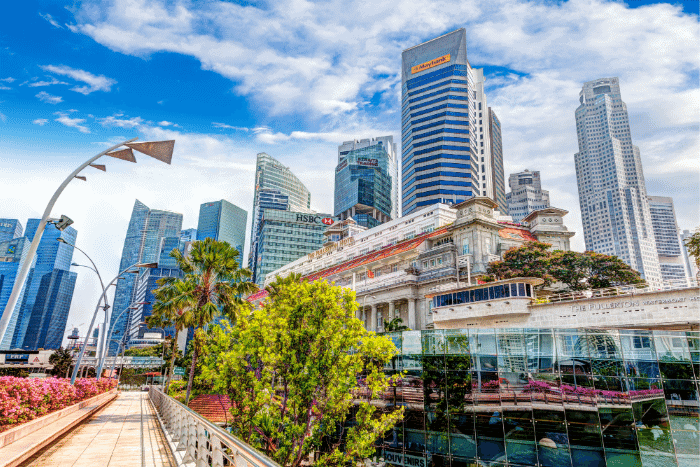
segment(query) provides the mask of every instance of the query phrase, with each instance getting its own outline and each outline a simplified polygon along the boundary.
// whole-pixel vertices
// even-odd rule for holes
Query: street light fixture
[[[91,158],[82,164],[64,180],[53,195],[46,207],[39,223],[25,260],[16,277],[11,293],[0,320],[0,342],[3,340],[11,319],[21,291],[23,287],[31,266],[53,207],[61,194],[69,183],[76,178],[86,181],[86,177],[78,174],[84,169],[89,166],[106,172],[106,166],[93,163],[104,155],[136,163],[133,153],[134,150],[147,155],[167,164],[171,163],[175,140],[148,142],[135,142],[137,138],[133,138],[113,146]],[[58,228],[65,228],[73,222],[66,216],[62,216],[57,221],[51,220]],[[126,146],[126,149],[116,150],[122,146]]]
[[[144,302],[139,302],[132,305],[126,308],[118,315],[116,319],[111,322],[110,328],[106,335],[108,336],[108,342],[111,341],[114,333],[115,327],[114,325],[116,324],[124,313],[131,309],[138,309],[139,307],[134,305],[146,305],[151,303],[146,301]],[[108,352],[108,348],[107,351],[103,353],[102,357],[98,365],[98,370],[101,372],[105,362]],[[110,375],[111,375],[115,365],[117,355],[115,354],[115,359],[112,366],[110,370]],[[123,344],[125,349],[126,342],[124,342]],[[119,350],[117,347],[117,354]],[[124,338],[121,339],[124,340]]]

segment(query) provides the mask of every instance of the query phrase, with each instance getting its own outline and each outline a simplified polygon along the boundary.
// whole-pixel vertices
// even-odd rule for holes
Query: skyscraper
[[[247,218],[247,212],[241,208],[225,200],[203,203],[200,207],[197,231],[197,240],[202,240],[206,238],[211,238],[220,241],[225,241],[238,250],[242,259],[245,240],[245,233]]]
[[[507,208],[507,214],[512,217],[515,222],[519,222],[526,217],[532,212],[550,207],[549,192],[541,189],[541,180],[539,171],[531,171],[526,169],[525,171],[509,175],[509,184],[510,192],[506,194]]]
[[[27,350],[48,349],[58,349],[62,344],[73,294],[77,277],[76,273],[60,269],[54,269],[53,271],[42,276],[37,295],[28,323],[22,347]]]
[[[12,219],[0,218],[0,242],[2,242],[16,238],[22,236],[23,228],[21,223],[16,219]]]
[[[31,242],[25,237],[20,237],[0,242],[0,310],[4,310],[11,294],[18,271],[22,268],[24,262]],[[14,310],[4,337],[0,345],[0,349],[5,350],[10,349],[12,345],[12,341],[20,313],[20,310],[26,288],[26,282],[25,282]]]
[[[252,217],[252,225],[250,241],[250,251],[248,261],[248,266],[253,273],[252,282],[260,283],[255,274],[258,269],[259,253],[259,246],[258,242],[263,214],[263,210],[268,209],[306,213],[311,212],[310,205],[310,192],[298,178],[286,167],[266,153],[258,153],[256,163],[255,187]]]
[[[475,79],[467,58],[465,29],[460,29],[403,51],[402,60],[402,214],[406,215],[421,207],[440,202],[454,204],[480,194],[480,171],[476,161],[477,148],[481,148],[488,139],[480,140],[481,145],[477,145],[474,137],[477,127],[477,115],[487,111],[483,104],[477,109]]]
[[[687,273],[682,252],[682,247],[672,198],[659,196],[649,196],[649,203],[651,218],[655,240],[658,253],[661,274],[663,281],[687,281],[689,274]]]
[[[579,94],[580,105],[575,111],[578,139],[579,152],[575,154],[575,160],[579,197],[586,249],[619,257],[644,277],[650,285],[661,285],[661,275],[639,150],[632,142],[626,104],[621,100],[619,78],[603,78],[585,83]]]
[[[398,217],[398,177],[395,145],[391,136],[381,137],[344,142],[338,149],[338,163],[335,173],[334,214],[342,220],[352,218],[360,225],[370,228]]]
[[[179,238],[182,227],[182,214],[161,210],[151,209],[136,199],[127,231],[119,268],[120,272],[137,263],[154,263],[160,259],[163,246],[163,237],[174,237]],[[126,274],[117,283],[111,315],[111,325],[114,329],[114,335],[116,339],[122,339],[127,342],[130,335],[138,332],[139,322],[128,312],[124,313],[120,319],[116,321],[117,317],[135,301],[137,276],[133,274]],[[110,355],[114,355],[118,347],[116,343],[110,341],[109,346]]]
[[[189,242],[196,241],[197,237],[197,229],[193,228],[189,228],[191,229],[185,229],[180,232],[180,238],[181,242]]]
[[[507,212],[508,206],[506,198],[505,185],[502,138],[501,124],[496,114],[491,107],[488,107],[489,121],[489,129],[492,179],[493,195],[486,194],[490,197],[498,204],[498,210],[503,213]]]
[[[75,244],[77,232],[73,227],[68,227],[62,231],[58,230],[53,224],[47,224],[37,250],[35,262],[27,277],[24,295],[21,301],[20,312],[14,332],[12,343],[12,348],[27,348],[25,341],[30,323],[34,317],[42,317],[44,312],[48,313],[53,316],[54,311],[59,310],[55,316],[59,317],[65,310],[65,320],[69,309],[75,284],[76,273],[70,272],[70,268],[73,254],[73,247],[56,240],[60,238],[71,244]],[[40,219],[28,219],[25,236],[31,243],[39,225]],[[26,343],[31,347],[36,341],[41,348],[44,343],[36,340],[34,335]],[[49,287],[46,283],[56,283],[45,276],[53,276],[61,284],[56,284],[56,288]],[[59,289],[61,293],[53,297],[47,297],[46,293],[52,293]],[[47,300],[53,301],[46,307]],[[56,270],[66,272],[58,274]],[[63,330],[61,330],[61,341],[63,336]],[[35,314],[35,306],[38,307]]]

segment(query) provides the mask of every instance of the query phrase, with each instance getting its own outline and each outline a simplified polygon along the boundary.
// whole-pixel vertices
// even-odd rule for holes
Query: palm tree
[[[399,317],[397,317],[388,322],[384,320],[384,332],[390,332],[407,331],[411,329],[408,326],[404,325],[402,319]]]
[[[158,302],[153,306],[159,315],[172,317],[173,324],[184,327],[193,327],[195,332],[194,345],[185,401],[186,406],[190,398],[199,349],[199,330],[221,314],[227,316],[232,322],[236,321],[237,314],[243,309],[248,307],[248,302],[241,297],[257,291],[257,286],[248,280],[253,274],[246,268],[240,268],[238,260],[239,252],[227,243],[209,239],[193,242],[187,258],[176,248],[170,253],[184,274],[183,278],[170,277],[161,279],[161,286],[154,292]]]
[[[162,305],[169,299],[167,295],[171,289],[163,289],[162,287],[154,291],[156,301],[153,306],[151,315],[146,320],[147,324],[149,328],[159,328],[174,327],[176,332],[172,342],[172,347],[170,357],[168,376],[164,388],[165,395],[167,394],[174,370],[175,359],[178,351],[177,345],[177,337],[186,327],[183,317],[184,315]],[[158,279],[158,285],[164,285],[163,279]]]

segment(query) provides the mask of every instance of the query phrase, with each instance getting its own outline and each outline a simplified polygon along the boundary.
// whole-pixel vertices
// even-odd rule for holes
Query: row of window
[[[464,291],[445,294],[433,297],[432,304],[433,307],[440,307],[456,305],[482,301],[512,297],[533,297],[531,284],[525,283],[514,283],[481,288]]]

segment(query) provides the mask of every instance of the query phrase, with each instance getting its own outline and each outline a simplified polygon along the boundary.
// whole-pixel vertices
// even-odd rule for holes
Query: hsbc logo
[[[334,221],[333,218],[325,217],[327,218],[322,218],[319,216],[311,214],[310,215],[300,214],[296,214],[296,222],[316,223],[314,224],[322,223],[326,225],[332,225]]]
[[[332,218],[323,218],[321,222],[326,225],[332,225],[334,222]]]

